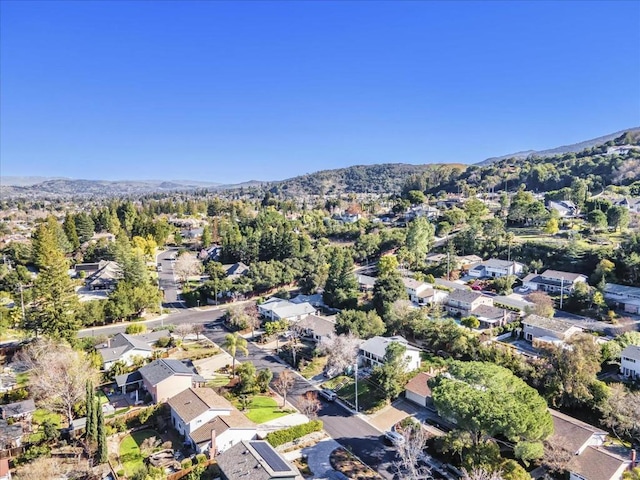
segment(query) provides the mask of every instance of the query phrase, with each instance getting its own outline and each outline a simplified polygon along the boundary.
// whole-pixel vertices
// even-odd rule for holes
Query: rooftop
[[[416,290],[419,288],[424,286],[425,287],[429,285],[424,282],[420,281],[419,281],[409,277],[402,277],[402,281],[405,287],[411,289]]]
[[[585,444],[589,441],[594,434],[605,435],[608,433],[596,427],[554,410],[549,409],[554,425],[554,432],[552,436],[553,440],[571,452],[576,453],[583,448]]]
[[[219,455],[217,459],[220,469],[224,476],[230,479],[240,479],[245,478],[253,480],[268,480],[280,478],[288,478],[298,476],[299,472],[296,468],[292,466],[274,449],[265,441],[242,441]]]
[[[420,372],[407,383],[405,387],[405,390],[415,393],[423,397],[431,397],[431,390],[427,383],[429,379],[434,377],[424,372]]]
[[[518,263],[519,262],[497,259],[491,258],[481,263],[487,267],[498,268],[507,268],[514,265],[522,265]]]
[[[152,385],[156,385],[164,380],[174,375],[194,375],[194,372],[188,367],[180,361],[171,359],[159,359],[161,360],[156,360],[140,368],[139,371],[142,377],[148,381]]]
[[[611,283],[606,283],[604,291],[606,293],[618,295],[623,295],[640,298],[640,287],[636,287],[617,284]]]
[[[168,404],[185,423],[189,423],[194,419],[211,409],[220,410],[235,410],[230,402],[209,388],[190,388],[176,395],[168,400]]]
[[[310,315],[305,318],[301,320],[297,324],[299,327],[309,329],[313,331],[315,335],[321,336],[325,336],[331,333],[335,333],[335,316],[326,317],[322,317],[315,315]]]
[[[23,415],[31,413],[35,411],[36,407],[33,399],[29,399],[21,401],[4,405],[0,405],[1,418],[5,419],[9,418]]]
[[[553,270],[548,270],[538,275],[542,277],[551,279],[560,282],[563,278],[565,282],[574,282],[578,279],[582,278],[586,280],[586,276],[582,274],[578,273],[569,272]]]
[[[576,473],[587,480],[611,480],[617,474],[619,475],[621,468],[628,466],[631,460],[622,458],[612,453],[601,447],[599,448],[589,446],[579,455],[573,458],[571,466],[571,471]]]
[[[305,302],[297,304],[292,302],[275,297],[272,298],[258,306],[263,310],[271,311],[280,318],[288,318],[308,314],[314,314],[316,311],[315,307],[309,303]]]
[[[449,300],[462,302],[466,303],[470,303],[474,301],[483,296],[484,295],[480,292],[472,290],[455,290],[451,292],[448,298]]]
[[[418,349],[408,344],[408,341],[402,336],[385,337],[379,336],[375,336],[365,341],[360,345],[360,349],[375,355],[380,358],[384,357],[388,345],[394,342],[404,345],[408,351],[418,351]]]
[[[633,345],[629,345],[623,349],[621,353],[621,356],[628,358],[634,359],[638,361],[640,361],[640,346]]]
[[[208,422],[190,433],[190,436],[193,441],[198,444],[207,442],[211,440],[212,432],[215,431],[217,437],[229,429],[256,429],[256,424],[250,420],[244,415],[236,409],[230,411],[229,415],[218,416]]]
[[[532,314],[525,317],[523,321],[522,320],[523,325],[528,325],[554,332],[564,334],[572,328],[580,328],[568,322],[553,318],[544,317]]]

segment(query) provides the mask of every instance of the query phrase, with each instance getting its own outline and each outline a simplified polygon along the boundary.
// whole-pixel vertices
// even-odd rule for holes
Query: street
[[[178,290],[174,272],[173,263],[170,259],[176,255],[178,250],[175,246],[167,250],[162,252],[157,255],[157,264],[162,266],[162,270],[158,274],[159,287],[163,293],[163,306],[167,308],[180,308],[183,306],[178,297]]]
[[[393,479],[395,452],[391,447],[387,447],[381,439],[382,433],[367,422],[336,402],[331,403],[323,401],[317,417],[323,421],[326,432],[342,445],[346,447],[385,478]],[[189,323],[207,324],[211,328],[207,328],[204,333],[209,339],[219,345],[224,344],[224,337],[228,332],[222,325],[221,318],[227,309],[226,305],[205,310],[183,309],[162,319],[144,322],[149,330],[167,324],[175,325]],[[278,361],[272,354],[261,349],[249,341],[248,345],[249,357],[238,357],[239,361],[251,360],[258,371],[266,367],[273,372],[274,378],[287,367]],[[297,408],[299,397],[307,391],[316,388],[313,384],[296,373],[294,387],[286,399]],[[77,336],[82,337],[104,335],[113,335],[124,332],[127,324],[121,324],[82,330]]]

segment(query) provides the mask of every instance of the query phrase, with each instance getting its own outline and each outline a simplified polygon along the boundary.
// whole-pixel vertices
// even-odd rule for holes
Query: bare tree
[[[399,459],[395,464],[404,479],[415,480],[423,479],[429,476],[430,470],[426,465],[420,462],[424,455],[424,449],[429,436],[427,432],[419,424],[415,424],[402,429],[399,433],[403,435],[405,441],[396,443],[395,447]]]
[[[143,457],[147,457],[153,453],[153,450],[161,444],[161,440],[158,439],[154,436],[144,439],[140,447],[140,452],[142,453]]]
[[[574,453],[570,451],[559,441],[555,440],[552,437],[544,443],[544,455],[542,460],[542,464],[547,470],[553,474],[560,474],[565,472],[569,468],[570,464],[574,457]]]
[[[305,393],[298,402],[299,406],[299,410],[305,415],[310,418],[315,418],[320,407],[320,403],[317,392],[310,390]]]
[[[174,267],[174,272],[184,284],[190,276],[199,275],[202,271],[202,263],[198,260],[196,256],[188,253],[183,253],[185,254],[180,255],[176,261]]]
[[[40,457],[29,463],[27,463],[17,469],[15,477],[16,480],[40,480],[48,478],[64,478],[70,470],[68,466],[64,464],[57,458],[45,457]]]
[[[191,333],[192,333],[193,329],[193,325],[191,324],[180,324],[176,326],[174,330],[174,334],[178,335],[181,339],[183,342],[185,337]]]
[[[640,392],[632,392],[626,388],[623,384],[618,383],[610,385],[610,394],[601,408],[604,424],[613,430],[614,434],[618,437],[622,436],[635,441],[640,441]]]
[[[232,326],[239,330],[243,330],[247,328],[249,321],[249,317],[246,312],[244,308],[240,305],[232,305],[226,310],[227,319],[227,323]]]
[[[525,309],[527,314],[533,314],[545,317],[553,317],[555,312],[554,305],[554,300],[549,295],[544,292],[538,291],[534,291],[527,296],[527,300],[531,302],[534,305]]]
[[[70,425],[74,417],[73,407],[79,402],[85,398],[87,380],[97,384],[98,373],[91,365],[84,352],[75,351],[67,343],[59,343],[49,339],[39,339],[21,352],[19,359],[30,371],[30,389],[39,403],[47,408],[65,415]]]
[[[283,409],[286,404],[286,400],[288,392],[292,389],[295,383],[295,379],[293,374],[288,370],[283,370],[278,376],[273,385],[276,391],[283,396]]]
[[[470,472],[463,468],[463,475],[460,480],[503,480],[502,472],[498,470],[496,471],[489,471],[481,467],[472,469]]]
[[[247,327],[251,329],[252,333],[252,337],[255,337],[255,330],[259,327],[261,323],[260,316],[257,306],[255,303],[252,302],[245,305],[245,311],[246,315]]]
[[[196,334],[197,340],[199,340],[199,335],[203,333],[204,329],[204,325],[199,323],[195,323],[197,324],[192,324],[191,329],[191,333]]]
[[[319,345],[319,350],[327,355],[327,369],[342,371],[349,366],[354,364],[357,358],[359,343],[359,339],[350,333],[343,335],[330,334],[325,337],[323,337]]]

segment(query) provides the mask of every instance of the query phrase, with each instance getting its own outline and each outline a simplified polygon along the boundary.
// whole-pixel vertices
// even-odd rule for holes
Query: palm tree
[[[236,355],[238,351],[242,352],[246,356],[248,356],[247,340],[236,333],[226,335],[225,340],[223,347],[226,348],[233,359],[232,368],[232,377],[235,376],[235,367]]]

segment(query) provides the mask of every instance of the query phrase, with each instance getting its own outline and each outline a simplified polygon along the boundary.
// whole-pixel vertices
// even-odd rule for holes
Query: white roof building
[[[406,347],[405,355],[406,363],[405,367],[406,371],[417,370],[420,366],[420,350],[410,345],[404,337],[400,336],[387,337],[375,336],[363,342],[360,346],[360,359],[365,363],[373,366],[383,364],[387,348],[392,343],[398,343]]]
[[[288,300],[281,299],[276,297],[273,297],[258,306],[259,313],[269,320],[286,320],[295,322],[301,320],[309,315],[316,314],[316,308],[308,302],[298,303],[294,303]]]

